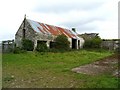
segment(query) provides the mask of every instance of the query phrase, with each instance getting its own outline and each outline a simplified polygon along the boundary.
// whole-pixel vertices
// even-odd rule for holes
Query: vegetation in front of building
[[[34,44],[31,40],[27,39],[23,39],[22,42],[22,49],[28,51],[33,51],[34,47]]]
[[[41,52],[47,52],[48,50],[48,48],[45,42],[41,42],[37,45],[36,50],[36,51]]]
[[[53,43],[52,41],[52,47],[48,48],[46,43],[45,41],[38,44],[37,45],[36,49],[35,50],[35,51],[42,52],[60,52],[73,51],[73,49],[70,49],[70,43],[67,38],[67,37],[63,35],[59,35],[54,41]],[[86,36],[83,37],[85,41],[83,48],[86,49],[97,49],[101,50],[104,49],[115,52],[115,53],[119,53],[120,52],[119,45],[119,41],[118,44],[118,48],[117,48],[114,50],[110,49],[110,46],[104,47],[104,44],[103,47],[101,42],[106,40],[103,40],[97,35],[93,37],[85,38],[88,36],[84,37]],[[22,53],[28,51],[33,51],[34,47],[34,43],[30,40],[26,39],[23,39],[22,42],[22,46],[21,48],[19,47],[14,46],[14,48],[8,51],[10,51],[14,53]]]
[[[101,43],[102,41],[100,37],[98,36],[93,37],[95,38],[86,39],[83,47],[86,48],[100,48],[101,47]]]
[[[25,39],[23,39],[22,42],[22,47],[16,47],[16,43],[15,45],[12,52],[15,54],[24,53],[27,51],[33,51],[34,45],[34,44],[31,40]]]
[[[58,35],[60,36],[57,36],[52,44],[52,48],[48,48],[46,42],[42,42],[42,41],[37,44],[37,46],[36,51],[41,52],[62,52],[66,51],[70,49],[69,44],[70,44],[66,36],[62,35]]]
[[[54,48],[54,49],[63,50],[69,50],[70,48],[70,43],[65,35],[60,35],[55,39]]]
[[[14,47],[13,52],[14,54],[25,53],[27,51],[23,49],[18,47]]]

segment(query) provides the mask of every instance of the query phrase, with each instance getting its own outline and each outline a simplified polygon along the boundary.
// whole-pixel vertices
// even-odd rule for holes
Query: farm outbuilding
[[[74,49],[78,49],[82,48],[84,41],[84,39],[80,37],[76,36],[78,35],[75,31],[63,28],[56,26],[46,24],[35,21],[29,19],[25,19],[27,18],[25,17],[21,25],[15,35],[15,42],[17,47],[22,47],[22,46],[21,42],[23,38],[26,39],[32,40],[34,43],[34,49],[36,48],[40,41],[41,42],[45,42],[47,45],[47,47],[51,48],[51,44],[55,41],[54,40],[57,36],[62,34],[66,36],[68,39],[70,43],[70,48]]]

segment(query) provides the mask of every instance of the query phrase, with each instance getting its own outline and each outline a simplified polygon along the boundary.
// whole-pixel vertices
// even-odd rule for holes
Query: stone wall
[[[34,42],[36,34],[35,36],[35,33],[37,32],[35,32],[27,21],[26,19],[25,24],[25,39],[28,39],[33,41]],[[21,42],[23,38],[23,23],[22,23],[15,36],[15,42],[17,47],[21,47],[21,45],[22,47]]]
[[[107,49],[112,50],[116,50],[117,49],[119,45],[118,46],[119,41],[117,40],[103,40],[101,44],[101,47]]]

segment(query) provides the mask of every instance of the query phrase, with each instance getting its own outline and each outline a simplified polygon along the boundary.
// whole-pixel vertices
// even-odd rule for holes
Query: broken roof
[[[29,22],[31,26],[34,30],[35,31],[39,33],[45,34],[58,36],[59,35],[63,34],[68,37],[70,38],[79,39],[80,39],[77,35],[77,33],[71,30],[63,28],[56,26],[46,24],[35,21],[28,19],[26,20]]]

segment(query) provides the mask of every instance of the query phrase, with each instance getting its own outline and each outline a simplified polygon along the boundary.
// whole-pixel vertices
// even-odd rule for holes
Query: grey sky
[[[54,3],[51,4],[47,3],[47,0],[46,1],[45,3],[38,4],[35,9],[38,13],[40,11],[43,12],[47,13],[45,12],[49,13],[47,12],[59,13],[63,13],[73,10],[93,10],[99,7],[104,3],[102,2],[87,2],[83,1],[85,2],[80,2],[80,0],[70,0],[66,2],[62,0],[58,2]]]
[[[23,20],[24,16],[24,14],[27,14],[27,18],[30,19],[41,22],[53,25],[55,25],[70,29],[73,27],[74,27],[78,30],[76,31],[81,34],[86,32],[87,33],[99,33],[102,39],[103,38],[118,38],[118,1],[120,0],[0,0],[0,9],[1,13],[0,18],[1,22],[0,23],[0,40],[14,39],[15,34]]]

